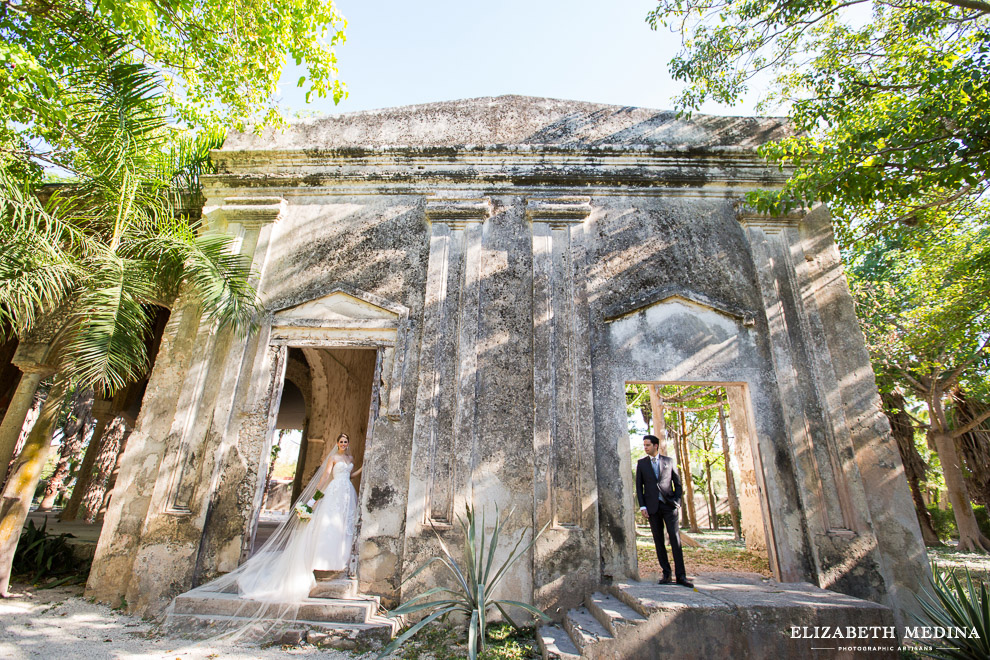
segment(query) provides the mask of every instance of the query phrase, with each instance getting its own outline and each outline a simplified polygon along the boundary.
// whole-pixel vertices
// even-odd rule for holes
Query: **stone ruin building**
[[[633,488],[624,388],[627,383],[724,385],[737,440],[738,475],[748,544],[766,553],[772,572],[780,581],[802,581],[889,606],[899,622],[911,607],[928,563],[897,449],[879,407],[875,382],[825,209],[776,219],[755,215],[740,204],[748,189],[780,185],[784,176],[758,157],[756,147],[788,132],[782,119],[697,116],[687,119],[656,110],[520,97],[498,97],[345,114],[296,125],[283,134],[234,134],[215,156],[220,173],[206,177],[205,221],[237,237],[240,251],[252,259],[264,312],[259,331],[245,338],[214,330],[193,305],[180,306],[169,319],[136,427],[127,445],[89,580],[88,595],[141,612],[157,613],[172,597],[242,562],[252,549],[273,434],[281,415],[295,415],[304,433],[296,480],[305,484],[341,431],[349,432],[357,466],[360,517],[352,562],[359,589],[392,605],[423,586],[400,581],[438,551],[435,531],[456,544],[465,504],[485,509],[490,526],[495,506],[513,513],[506,532],[513,540],[551,523],[527,557],[516,564],[502,593],[558,615],[605,581],[637,575]]]

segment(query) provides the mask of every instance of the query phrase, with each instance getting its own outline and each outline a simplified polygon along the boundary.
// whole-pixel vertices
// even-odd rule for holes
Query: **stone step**
[[[240,598],[235,594],[218,593],[209,595],[197,595],[185,594],[175,598],[174,609],[175,614],[203,615],[208,616],[216,615],[244,617],[283,618],[287,616],[293,619],[340,623],[364,623],[378,613],[378,600],[373,598],[354,598],[342,599],[320,598],[308,598],[299,603],[266,603]]]
[[[357,580],[352,578],[340,578],[332,580],[320,580],[310,592],[310,598],[353,598],[357,596]]]
[[[580,652],[565,630],[557,625],[545,625],[538,628],[537,640],[543,660],[579,660]]]
[[[608,587],[609,594],[647,619],[614,636],[615,642],[584,656],[591,658],[632,658],[654,660],[671,657],[696,660],[725,657],[753,659],[804,660],[814,657],[844,658],[869,657],[876,660],[897,658],[896,644],[884,639],[857,640],[869,646],[875,645],[883,649],[865,654],[839,649],[840,644],[823,644],[826,640],[792,638],[794,626],[829,626],[845,630],[849,626],[863,626],[894,630],[893,613],[886,607],[803,583],[779,583],[752,576],[733,574],[709,574],[695,579],[696,589],[645,582],[619,582]],[[821,647],[830,647],[833,653],[823,654]]]
[[[587,608],[596,619],[614,636],[619,637],[624,630],[646,622],[644,617],[627,605],[613,596],[600,593],[595,593],[586,599],[585,604]]]
[[[615,638],[595,617],[587,608],[582,607],[569,610],[564,619],[564,628],[583,656],[588,655],[598,646],[605,646]]]
[[[297,644],[302,640],[322,646],[351,650],[359,646],[377,648],[389,642],[398,629],[397,623],[390,619],[376,616],[366,623],[344,623],[296,619],[292,620],[256,619],[233,616],[172,613],[167,617],[161,632],[168,635],[179,635],[185,638],[202,640],[236,632],[237,640],[252,643]]]

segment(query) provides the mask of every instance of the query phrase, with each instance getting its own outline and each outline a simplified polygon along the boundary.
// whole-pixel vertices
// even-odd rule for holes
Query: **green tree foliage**
[[[155,306],[171,307],[183,286],[222,325],[245,327],[254,311],[254,293],[248,282],[248,263],[232,252],[229,236],[204,231],[187,215],[176,213],[180,195],[205,164],[216,137],[205,131],[197,137],[178,136],[170,125],[158,78],[150,69],[130,61],[129,51],[116,39],[106,39],[109,57],[71,83],[75,106],[68,125],[72,134],[72,161],[77,182],[55,190],[43,205],[31,181],[23,182],[9,171],[0,171],[0,330],[23,336],[45,329],[54,339],[55,363],[61,373],[79,387],[111,392],[142,376],[148,364],[146,337]]]
[[[761,211],[779,213],[820,200],[828,203],[846,239],[892,224],[920,222],[929,211],[975,198],[985,190],[990,153],[990,4],[981,0],[943,0],[936,2],[877,0],[662,0],[647,19],[654,28],[664,25],[683,35],[683,50],[669,65],[674,78],[689,83],[677,104],[684,110],[696,109],[709,100],[732,105],[748,93],[754,81],[771,83],[762,99],[764,109],[779,105],[787,108],[797,134],[762,149],[770,160],[791,169],[792,176],[782,191],[757,191],[748,200]]]
[[[978,530],[962,473],[965,467],[956,449],[956,441],[988,419],[990,411],[985,411],[959,425],[947,410],[954,390],[962,385],[973,395],[985,397],[990,359],[990,226],[985,221],[985,210],[977,207],[975,214],[941,214],[940,222],[902,230],[894,234],[877,236],[868,247],[860,246],[858,253],[849,256],[852,289],[874,367],[884,388],[901,384],[927,405],[929,434],[936,445],[960,534],[961,549],[990,550],[990,541]]]
[[[0,146],[8,158],[27,154],[63,166],[76,141],[77,113],[84,108],[75,94],[79,78],[117,52],[125,50],[132,62],[160,75],[166,92],[161,99],[173,119],[189,126],[241,126],[242,122],[280,123],[277,86],[288,57],[306,66],[308,75],[299,79],[299,86],[308,86],[307,96],[332,97],[336,103],[346,94],[337,77],[337,62],[333,47],[344,40],[344,22],[332,0],[280,0],[276,2],[246,2],[242,0],[124,0],[85,2],[78,0],[5,0],[0,3],[0,120]]]

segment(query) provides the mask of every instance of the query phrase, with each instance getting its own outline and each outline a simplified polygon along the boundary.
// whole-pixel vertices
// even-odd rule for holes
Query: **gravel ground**
[[[284,649],[279,647],[263,648],[244,645],[222,645],[200,646],[190,642],[160,637],[154,634],[152,623],[115,611],[104,605],[92,603],[82,597],[82,586],[63,587],[47,590],[35,590],[23,584],[14,584],[11,591],[26,594],[19,598],[0,599],[0,658],[15,660],[30,658],[88,660],[203,660],[211,659],[262,660],[301,656],[332,660],[360,657],[345,652],[308,646]]]

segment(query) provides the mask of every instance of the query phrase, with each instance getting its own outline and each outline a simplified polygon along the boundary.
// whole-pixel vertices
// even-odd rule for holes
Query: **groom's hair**
[[[659,438],[653,435],[645,435],[643,440],[649,440],[651,444],[655,445],[659,445],[661,443],[660,442]]]

